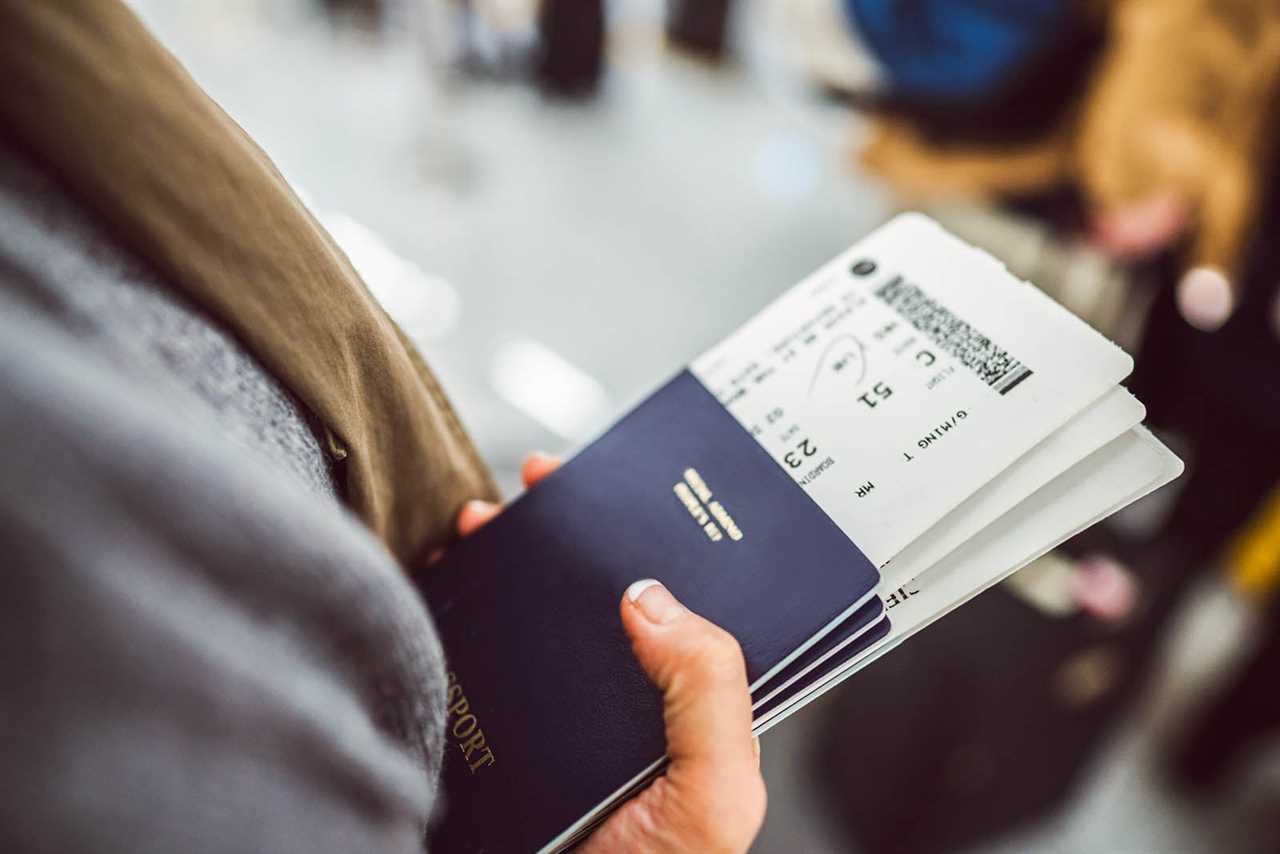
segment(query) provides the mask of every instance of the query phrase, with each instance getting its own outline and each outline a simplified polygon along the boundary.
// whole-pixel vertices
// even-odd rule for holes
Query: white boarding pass
[[[692,364],[694,374],[877,566],[882,566],[973,493],[1121,381],[1133,369],[1130,356],[1031,285],[1012,276],[996,259],[952,236],[922,214],[904,214],[891,221],[797,285]]]

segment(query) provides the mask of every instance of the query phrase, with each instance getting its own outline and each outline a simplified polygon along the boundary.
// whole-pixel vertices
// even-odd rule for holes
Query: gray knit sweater
[[[421,831],[433,804],[441,754],[444,680],[441,651],[428,617],[393,559],[336,500],[333,475],[302,407],[235,340],[132,258],[48,179],[0,148],[0,445],[5,451],[0,488],[0,850],[19,852],[381,852],[422,850]]]

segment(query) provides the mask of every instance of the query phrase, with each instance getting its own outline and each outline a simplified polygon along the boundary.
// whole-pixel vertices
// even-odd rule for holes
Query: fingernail
[[[760,764],[761,752],[760,741],[758,736],[753,736],[752,741],[753,754],[757,768],[759,768]]]
[[[479,499],[474,499],[466,502],[464,507],[464,511],[472,515],[487,515],[496,511],[497,505],[491,502]]]
[[[1199,267],[1191,270],[1185,274],[1179,283],[1176,295],[1179,311],[1187,322],[1201,331],[1212,332],[1222,327],[1235,309],[1235,299],[1230,282],[1221,271],[1206,267]]]
[[[663,624],[673,621],[685,612],[684,608],[660,582],[654,579],[643,579],[632,584],[626,591],[626,598],[635,605],[651,623]]]

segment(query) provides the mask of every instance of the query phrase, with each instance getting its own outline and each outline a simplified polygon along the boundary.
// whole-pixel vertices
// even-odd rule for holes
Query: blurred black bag
[[[540,59],[537,69],[537,79],[544,90],[554,94],[574,96],[589,95],[595,91],[603,74],[605,22],[603,0],[544,0],[539,13]]]
[[[824,718],[811,760],[831,813],[860,851],[932,854],[960,849],[1026,824],[1058,805],[1081,775],[1113,718],[1139,690],[1163,615],[1178,592],[1172,585],[1160,590],[1146,589],[1148,610],[1122,629],[1104,627],[1082,614],[1064,619],[1048,618],[999,586],[949,615],[851,679],[846,689],[823,707]],[[854,720],[859,733],[874,732],[876,737],[844,738]]]

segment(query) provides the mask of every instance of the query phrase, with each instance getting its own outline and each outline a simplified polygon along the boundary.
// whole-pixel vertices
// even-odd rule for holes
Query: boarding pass
[[[690,366],[694,374],[877,567],[885,564],[970,495],[1120,382],[1133,369],[1130,356],[1033,286],[1013,276],[994,258],[954,237],[922,214],[904,214],[891,221],[788,291]]]

